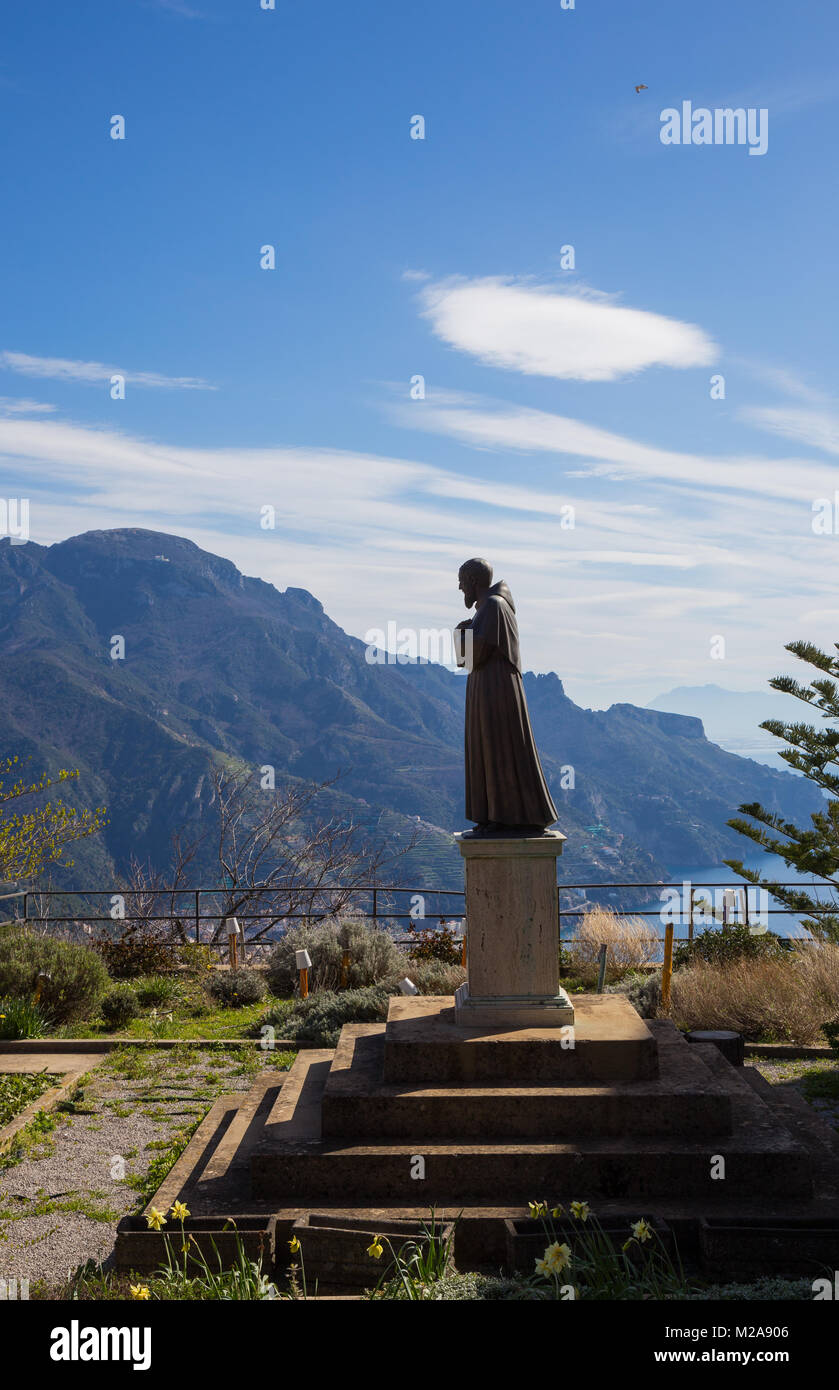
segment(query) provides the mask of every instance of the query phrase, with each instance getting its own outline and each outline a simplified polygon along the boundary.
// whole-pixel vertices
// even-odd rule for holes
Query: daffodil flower
[[[171,1208],[171,1214],[174,1219],[182,1222],[191,1215],[185,1203],[180,1201],[176,1201]]]
[[[544,1254],[544,1258],[553,1273],[560,1273],[571,1262],[572,1254],[570,1247],[566,1243],[560,1244],[556,1242],[547,1248]]]
[[[367,1254],[373,1258],[378,1259],[383,1255],[384,1248],[378,1235],[375,1236],[372,1244],[367,1249]]]
[[[641,1242],[645,1242],[651,1239],[652,1235],[652,1230],[644,1219],[642,1219],[635,1223],[631,1227],[634,1238]]]
[[[547,1201],[538,1202],[532,1201],[528,1203],[528,1208],[531,1218],[535,1219],[548,1216],[548,1212]]]
[[[574,1217],[584,1222],[590,1214],[590,1207],[588,1203],[584,1201],[573,1201],[571,1204],[571,1212]]]
[[[146,1301],[150,1300],[150,1291],[147,1286],[139,1285],[129,1285],[132,1299],[142,1301]]]
[[[149,1212],[146,1217],[148,1228],[159,1231],[163,1225],[167,1224],[165,1216],[156,1207],[151,1207]]]
[[[300,1242],[297,1236],[293,1236],[291,1240],[288,1242],[289,1248],[292,1254],[296,1254],[300,1249]]]

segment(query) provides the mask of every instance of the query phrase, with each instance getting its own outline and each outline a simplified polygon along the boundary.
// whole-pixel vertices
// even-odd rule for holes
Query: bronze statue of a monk
[[[512,595],[505,582],[492,583],[492,568],[484,559],[470,559],[459,569],[459,585],[467,608],[475,607],[475,617],[459,623],[454,633],[457,664],[467,669],[465,732],[466,818],[477,823],[472,835],[539,835],[557,820],[557,812],[545,781],[532,731],[522,680],[517,623]]]

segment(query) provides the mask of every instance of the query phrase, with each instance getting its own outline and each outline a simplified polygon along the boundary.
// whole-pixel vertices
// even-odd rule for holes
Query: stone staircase
[[[586,1199],[602,1219],[624,1227],[643,1215],[676,1239],[682,1257],[714,1278],[753,1277],[755,1273],[821,1273],[839,1259],[839,1137],[800,1099],[776,1094],[753,1068],[733,1068],[712,1044],[688,1044],[668,1021],[645,1023],[620,995],[575,998],[575,1029],[538,1029],[488,1034],[456,1027],[451,998],[393,999],[387,1024],[345,1025],[337,1048],[301,1052],[281,1085],[276,1074],[264,1074],[245,1097],[224,1097],[213,1107],[152,1203],[160,1209],[182,1199],[193,1213],[187,1225],[203,1248],[233,1249],[232,1219],[250,1251],[272,1249],[279,1269],[289,1263],[286,1242],[296,1234],[303,1248],[307,1278],[352,1286],[371,1272],[362,1256],[373,1235],[391,1232],[392,1241],[418,1233],[432,1209],[444,1224],[456,1220],[455,1255],[459,1268],[508,1268],[534,1241],[526,1219],[528,1200],[545,1199],[551,1204]],[[160,1264],[161,1237],[138,1216],[120,1223],[117,1265],[146,1271]]]

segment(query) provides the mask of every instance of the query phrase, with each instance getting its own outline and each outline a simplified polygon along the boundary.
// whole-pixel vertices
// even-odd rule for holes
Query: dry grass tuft
[[[690,1029],[734,1029],[750,1040],[765,1039],[805,1046],[817,1042],[824,1024],[839,1018],[839,946],[829,943],[803,942],[794,946],[789,956],[777,959],[743,958],[722,967],[699,963],[673,974],[671,1016],[677,1026]]]
[[[568,945],[568,952],[571,969],[585,979],[596,973],[598,952],[604,943],[607,947],[607,971],[609,978],[619,977],[629,971],[654,962],[660,951],[657,929],[640,917],[619,917],[608,908],[595,908],[586,913],[574,930],[576,939]]]

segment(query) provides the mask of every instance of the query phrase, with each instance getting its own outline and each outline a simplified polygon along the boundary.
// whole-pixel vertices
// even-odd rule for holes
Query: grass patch
[[[62,1036],[68,1038],[131,1038],[153,1040],[157,1038],[192,1040],[196,1041],[253,1037],[258,1023],[267,1007],[278,1009],[285,1005],[290,1009],[292,1001],[275,999],[271,995],[256,1003],[236,1008],[220,1007],[211,1004],[203,994],[198,1001],[191,994],[160,1010],[155,1017],[149,1012],[140,1015],[116,1030],[100,1020],[86,1020],[69,1025],[61,1030]]]
[[[39,1158],[47,1156],[55,1145],[51,1134],[58,1127],[62,1117],[57,1116],[55,1112],[39,1111],[29,1123],[16,1133],[9,1148],[0,1154],[0,1172],[5,1171],[28,1157]]]
[[[803,1094],[808,1101],[816,1099],[839,1100],[839,1066],[821,1068],[814,1068],[803,1073],[801,1080],[801,1086]]]
[[[13,1210],[0,1209],[0,1219],[8,1221],[25,1219],[57,1213],[77,1213],[94,1222],[109,1224],[117,1220],[121,1214],[111,1207],[101,1205],[105,1198],[105,1194],[100,1192],[72,1193],[63,1194],[59,1197],[51,1197],[40,1190],[35,1198],[24,1201],[21,1208]]]
[[[5,1126],[32,1102],[47,1091],[60,1083],[61,1077],[45,1073],[14,1073],[0,1075],[0,1127]]]
[[[179,1240],[176,1236],[169,1249],[166,1264],[151,1275],[123,1274],[105,1270],[101,1265],[91,1260],[71,1274],[66,1282],[56,1286],[43,1281],[34,1281],[29,1290],[30,1299],[73,1301],[123,1301],[136,1299],[138,1294],[149,1301],[259,1301],[276,1299],[282,1296],[263,1270],[263,1259],[250,1260],[239,1240],[236,1261],[232,1268],[218,1270],[214,1258],[193,1253],[186,1261],[186,1268],[174,1252]]]
[[[147,1205],[184,1151],[200,1122],[200,1117],[190,1125],[182,1127],[169,1136],[155,1158],[151,1162],[145,1174],[132,1174],[124,1180],[126,1185],[135,1189],[138,1193],[138,1211]],[[149,1144],[146,1149],[154,1147]]]

